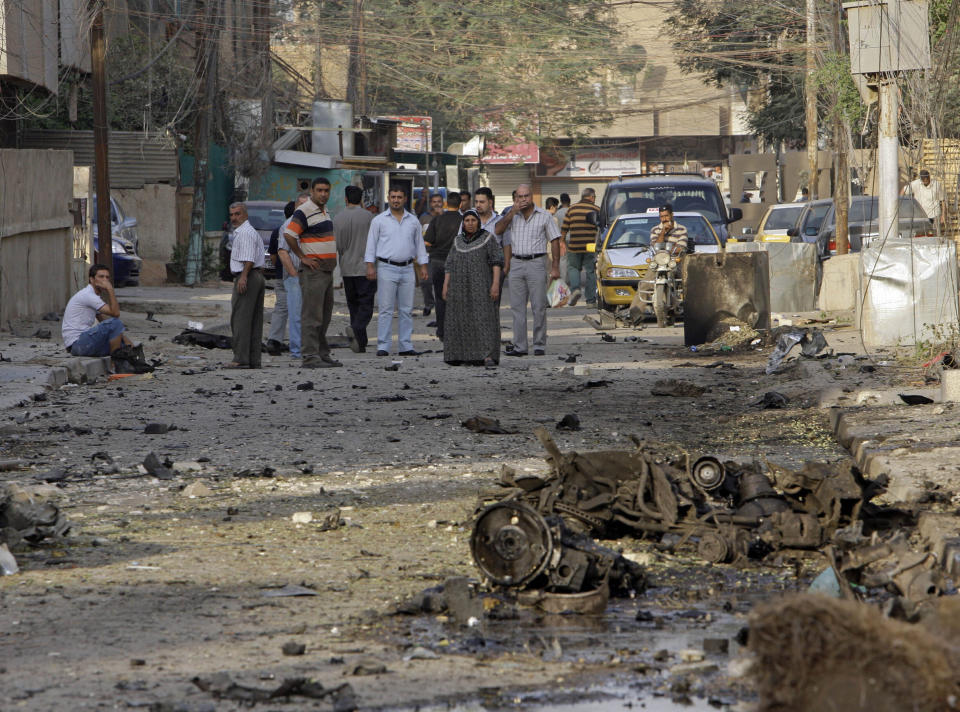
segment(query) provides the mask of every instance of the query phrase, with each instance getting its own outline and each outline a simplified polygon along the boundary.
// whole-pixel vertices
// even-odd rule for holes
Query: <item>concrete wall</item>
[[[73,219],[69,210],[73,187],[73,153],[68,151],[0,149],[0,324],[6,325],[8,319],[35,317],[51,311],[61,311],[70,297]]]
[[[140,282],[142,286],[156,286],[164,283],[166,276],[166,263],[170,261],[177,238],[177,189],[173,186],[165,184],[147,184],[138,189],[118,189],[111,191],[126,215],[135,217],[138,222],[137,228],[139,237],[139,254],[143,260]]]

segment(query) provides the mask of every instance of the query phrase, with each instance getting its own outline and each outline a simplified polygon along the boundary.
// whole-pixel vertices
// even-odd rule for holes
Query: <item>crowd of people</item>
[[[534,203],[531,185],[522,184],[514,191],[512,204],[498,214],[492,190],[483,186],[473,194],[461,190],[423,195],[418,204],[423,214],[411,213],[405,187],[390,186],[387,209],[377,215],[362,207],[362,190],[353,184],[344,188],[345,209],[332,217],[327,210],[332,184],[322,177],[285,206],[285,222],[273,232],[268,252],[277,276],[272,286],[277,299],[268,334],[267,349],[279,354],[286,334],[291,358],[300,359],[305,369],[342,367],[342,363],[332,356],[327,336],[334,305],[334,270],[339,267],[351,324],[346,333],[352,352],[363,353],[368,349],[368,330],[377,303],[376,356],[390,356],[396,335],[396,352],[401,356],[419,355],[412,341],[414,297],[418,283],[423,294],[423,316],[436,315],[428,326],[436,329],[446,364],[497,367],[501,356],[500,305],[505,290],[512,311],[513,337],[502,353],[509,356],[545,355],[547,344],[547,285],[561,276],[561,258],[572,291],[570,303],[575,305],[583,290],[588,306],[597,300],[593,256],[585,246],[596,238],[596,221],[587,217],[598,210],[593,189],[585,190],[580,201],[571,206],[569,195],[546,199],[544,208]],[[262,240],[250,222],[245,203],[232,203],[228,214],[234,232],[229,268],[233,281],[230,319],[233,359],[225,368],[252,369],[261,368],[266,264]],[[98,271],[68,309],[72,317],[83,305],[82,319],[65,319],[64,343],[76,355],[96,351],[105,355],[127,341],[119,316],[109,279]],[[528,332],[527,305],[533,314],[532,344]]]
[[[572,288],[570,304],[576,304],[582,294],[589,306],[596,303],[595,255],[586,248],[596,237],[596,193],[588,187],[574,205],[567,194],[546,199],[544,207],[535,206],[531,186],[523,183],[514,191],[512,204],[498,214],[492,190],[483,186],[473,194],[463,191],[423,194],[411,213],[405,187],[390,186],[387,209],[375,215],[361,207],[362,190],[354,185],[345,187],[346,209],[332,218],[326,209],[332,184],[318,177],[309,190],[287,205],[287,219],[270,243],[279,275],[274,289],[287,308],[274,311],[267,344],[279,345],[285,326],[289,331],[290,354],[308,368],[338,367],[343,364],[331,356],[326,336],[332,313],[334,268],[339,264],[350,320],[347,336],[353,352],[364,353],[368,345],[367,330],[377,304],[376,355],[385,357],[392,353],[396,331],[396,352],[401,356],[419,355],[412,341],[414,297],[418,284],[423,298],[423,316],[435,315],[428,327],[435,328],[447,364],[497,367],[501,356],[500,301],[506,289],[513,318],[513,337],[502,353],[509,356],[545,355],[547,340],[547,284],[563,275]],[[241,202],[230,207],[235,234],[231,265],[234,282],[231,324],[234,348],[233,368],[257,368],[260,364],[259,339],[263,309],[263,254]],[[528,333],[527,306],[533,314],[532,344]]]

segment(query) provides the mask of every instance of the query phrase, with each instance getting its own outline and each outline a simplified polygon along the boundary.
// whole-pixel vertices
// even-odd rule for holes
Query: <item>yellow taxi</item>
[[[655,207],[650,212],[619,215],[610,226],[597,245],[589,245],[587,249],[598,252],[596,267],[598,306],[600,310],[614,311],[631,304],[640,278],[645,274],[653,253],[650,247],[650,231],[660,223],[659,212]],[[678,212],[674,214],[675,222],[685,227],[688,234],[688,252],[717,252],[722,250],[721,241],[708,220],[701,213],[687,212]]]
[[[775,204],[769,207],[760,222],[755,239],[759,242],[791,242],[787,231],[796,226],[804,207],[804,203]]]

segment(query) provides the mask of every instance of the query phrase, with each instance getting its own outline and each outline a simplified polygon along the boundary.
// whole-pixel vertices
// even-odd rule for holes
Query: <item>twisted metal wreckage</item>
[[[470,544],[475,563],[489,583],[504,587],[562,595],[599,593],[599,599],[642,587],[643,570],[617,553],[599,545],[591,538],[615,539],[629,533],[641,537],[680,536],[676,546],[694,542],[699,556],[708,562],[740,564],[782,549],[821,549],[826,553],[839,582],[841,572],[851,583],[859,580],[863,566],[892,557],[886,576],[879,572],[865,578],[875,585],[891,584],[897,593],[915,600],[939,595],[944,588],[936,557],[913,554],[902,545],[903,535],[884,537],[892,520],[904,513],[871,505],[870,500],[884,490],[884,481],[867,481],[849,464],[808,463],[798,472],[767,463],[773,482],[758,464],[746,466],[708,456],[693,458],[685,452],[636,440],[636,449],[563,454],[545,429],[536,430],[554,472],[546,478],[505,473],[502,484],[511,490],[497,501],[486,500],[477,512]],[[865,520],[873,537],[862,534]]]

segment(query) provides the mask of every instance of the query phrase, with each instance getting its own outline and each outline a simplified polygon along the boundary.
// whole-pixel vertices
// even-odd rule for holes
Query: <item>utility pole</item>
[[[364,0],[353,0],[351,11],[351,33],[349,45],[347,99],[352,105],[356,114],[364,115],[366,111],[366,66],[364,44],[363,8]]]
[[[267,2],[254,3],[255,21],[257,25],[256,36],[262,64],[261,101],[261,141],[264,151],[268,151],[273,141],[274,109],[274,102],[272,76],[272,63],[270,49],[270,10],[271,4]]]
[[[103,7],[97,0],[91,0],[91,8],[93,12],[93,23],[91,29],[91,55],[93,110],[93,127],[95,150],[95,181],[96,187],[98,247],[97,261],[106,265],[110,272],[111,284],[113,279],[111,204],[108,159],[108,121],[107,117],[105,47]]]
[[[833,144],[835,155],[835,171],[836,183],[834,193],[834,201],[836,218],[835,223],[835,241],[837,254],[848,254],[849,250],[848,218],[849,208],[849,168],[848,164],[847,141],[848,133],[845,121],[837,110],[834,121],[833,132]],[[840,16],[841,8],[839,4],[830,11],[834,51],[840,54],[844,54],[844,45],[840,22]]]
[[[899,100],[899,91],[895,76],[888,74],[881,74],[879,80],[879,115],[877,161],[879,180],[878,202],[879,206],[879,236],[882,241],[897,235],[898,213],[899,164],[898,157],[899,146],[897,121]]]
[[[816,35],[816,7],[815,0],[806,0],[806,19],[807,23],[806,40],[806,63],[805,96],[806,139],[809,171],[809,190],[810,200],[818,199],[817,148],[818,127],[817,122],[817,92],[814,74],[816,67],[815,47]]]
[[[197,0],[196,15],[198,19],[195,64],[197,81],[204,86],[198,107],[194,132],[194,162],[193,181],[194,189],[185,280],[188,287],[196,284],[202,280],[202,261],[205,218],[205,200],[208,165],[210,122],[216,87],[217,30],[212,25],[219,22],[221,13],[219,0],[208,3],[204,0]]]

